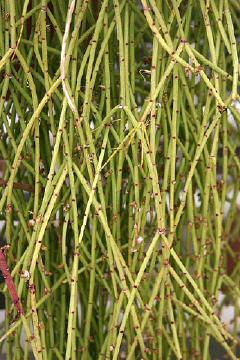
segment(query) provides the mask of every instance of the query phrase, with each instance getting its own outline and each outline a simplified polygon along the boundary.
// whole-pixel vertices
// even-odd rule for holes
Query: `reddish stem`
[[[24,313],[19,300],[14,284],[13,280],[10,274],[9,269],[2,251],[0,248],[0,269],[6,282],[12,301],[15,306],[16,307],[19,314],[23,314]]]
[[[27,191],[30,192],[34,192],[34,187],[28,184],[17,183],[13,183],[13,188],[14,188]],[[7,180],[0,180],[0,187],[4,187],[7,186],[8,182]]]

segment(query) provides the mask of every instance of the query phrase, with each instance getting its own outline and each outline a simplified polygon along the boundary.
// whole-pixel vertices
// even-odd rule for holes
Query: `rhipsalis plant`
[[[27,360],[33,356],[36,360],[169,359],[211,359],[211,340],[219,343],[229,359],[237,359],[240,283],[240,224],[239,220],[240,168],[240,119],[239,74],[240,0],[0,0],[0,185],[0,269],[4,279],[0,286],[5,298],[5,319],[0,328],[0,348],[9,360]],[[222,309],[227,304],[234,308],[234,316],[230,324],[222,323]]]

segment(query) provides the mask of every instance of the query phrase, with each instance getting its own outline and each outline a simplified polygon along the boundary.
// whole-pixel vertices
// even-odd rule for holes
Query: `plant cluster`
[[[240,4],[238,0],[64,0],[1,0],[0,19],[0,144],[1,186],[0,211],[2,247],[0,251],[0,267],[5,280],[0,287],[5,294],[6,316],[0,330],[0,347],[5,347],[8,360],[27,360],[31,351],[37,360],[142,359],[165,360],[170,359],[210,359],[209,346],[211,337],[220,343],[229,358],[237,360],[239,304],[239,240],[240,228],[238,203],[240,180],[239,141],[240,133],[239,92],[239,66]],[[231,331],[220,319],[222,307],[231,303],[235,312]],[[220,302],[219,293],[224,295]]]

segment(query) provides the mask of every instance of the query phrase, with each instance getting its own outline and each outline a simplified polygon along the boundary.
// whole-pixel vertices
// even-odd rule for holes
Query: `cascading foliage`
[[[31,352],[37,360],[142,359],[198,359],[209,360],[211,338],[219,343],[229,359],[237,359],[239,303],[239,236],[240,232],[239,211],[240,162],[239,157],[240,125],[239,70],[240,2],[236,0],[40,0],[1,0],[0,29],[0,153],[1,181],[0,216],[1,234],[0,267],[5,280],[0,286],[5,295],[6,314],[0,329],[0,345],[8,360],[28,360]],[[219,319],[226,303],[234,307],[234,317],[230,328]]]

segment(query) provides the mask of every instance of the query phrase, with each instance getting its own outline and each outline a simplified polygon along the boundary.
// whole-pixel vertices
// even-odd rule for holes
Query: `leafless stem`
[[[2,251],[0,248],[0,268],[7,285],[12,301],[17,309],[17,310],[19,314],[23,314],[24,313],[22,308],[14,285],[13,280],[10,274],[8,266]]]
[[[72,18],[72,14],[75,6],[75,0],[73,0],[70,6],[68,14],[66,23],[65,30],[62,42],[61,55],[61,59],[60,68],[61,76],[63,91],[65,95],[69,106],[73,112],[74,113],[78,112],[77,111],[75,106],[67,90],[65,82],[65,69],[66,51],[66,47],[67,39],[69,34],[70,26]]]

